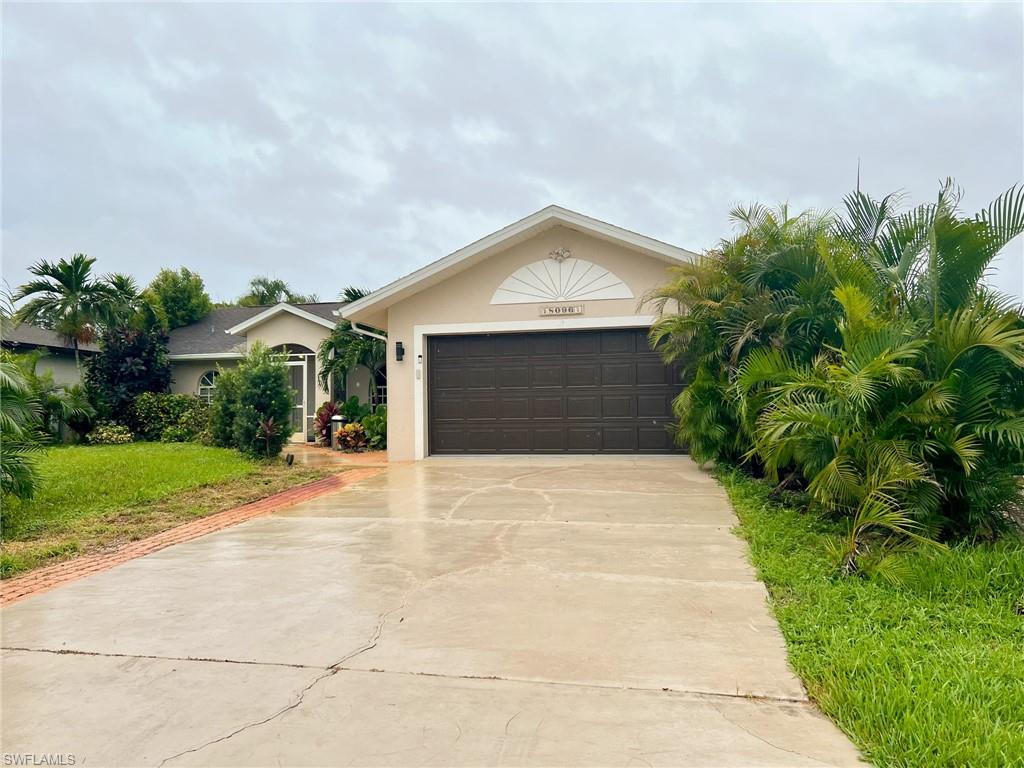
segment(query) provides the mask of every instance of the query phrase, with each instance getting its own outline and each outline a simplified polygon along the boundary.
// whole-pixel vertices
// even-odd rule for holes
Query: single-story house
[[[6,349],[19,354],[38,350],[45,353],[36,366],[37,375],[51,374],[54,382],[60,385],[75,385],[81,383],[81,378],[75,359],[74,347],[67,338],[55,332],[27,323],[14,324],[5,320],[0,331],[0,344]],[[98,351],[98,347],[91,343],[80,343],[79,348],[79,357],[83,362]]]
[[[658,453],[676,450],[668,428],[672,418],[671,403],[681,388],[678,374],[648,347],[647,332],[656,318],[642,300],[647,292],[667,281],[667,268],[696,258],[693,252],[551,205],[339,309],[357,330],[364,326],[387,330],[389,460],[416,460],[430,455],[513,453]]]
[[[217,308],[196,323],[173,330],[169,336],[168,351],[172,366],[172,392],[198,395],[208,401],[212,399],[219,370],[237,365],[251,343],[259,341],[276,351],[287,353],[290,380],[295,396],[292,418],[293,440],[312,440],[315,411],[324,401],[342,396],[320,383],[318,375],[320,364],[319,347],[338,321],[339,302],[293,304],[283,303],[271,306]],[[382,377],[375,388],[370,385],[371,372],[359,367],[346,377],[346,395],[359,395],[360,400],[376,405],[386,402],[387,388]]]

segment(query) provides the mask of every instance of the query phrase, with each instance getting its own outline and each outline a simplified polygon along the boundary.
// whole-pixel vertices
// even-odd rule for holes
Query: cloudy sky
[[[701,250],[729,232],[728,210],[736,203],[758,200],[830,208],[854,186],[859,159],[863,188],[878,195],[902,188],[913,202],[933,197],[942,178],[952,174],[965,190],[964,208],[972,212],[1024,177],[1024,24],[1020,2],[988,5],[925,4],[449,5],[15,5],[3,6],[3,276],[13,286],[23,281],[29,263],[86,251],[103,271],[126,271],[146,283],[160,267],[184,265],[201,273],[215,299],[234,299],[253,274],[269,274],[329,300],[346,284],[377,287],[552,202],[684,247]],[[1021,244],[1002,257],[994,282],[1007,292],[1024,293]]]

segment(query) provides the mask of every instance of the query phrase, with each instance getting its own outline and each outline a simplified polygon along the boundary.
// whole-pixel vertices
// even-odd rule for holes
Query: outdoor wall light
[[[397,341],[395,347],[396,361],[403,361],[405,351],[403,342]]]

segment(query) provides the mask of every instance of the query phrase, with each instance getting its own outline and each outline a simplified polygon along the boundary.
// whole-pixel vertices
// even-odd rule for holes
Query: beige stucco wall
[[[288,313],[282,312],[269,320],[250,329],[246,334],[247,346],[258,340],[270,347],[287,344],[304,346],[316,353],[321,343],[330,333],[331,329]],[[313,410],[331,396],[318,380],[316,386],[316,401],[313,405]],[[320,358],[318,353],[314,364],[318,373],[320,366]]]
[[[219,367],[225,369],[236,367],[238,360],[227,360],[183,361],[172,361],[172,378],[171,389],[172,393],[197,395],[200,377],[208,371],[215,370]]]
[[[390,307],[387,312],[388,350],[388,447],[390,460],[401,461],[415,459],[414,390],[425,387],[427,363],[424,359],[419,380],[414,351],[414,326],[420,325],[514,321],[549,322],[552,331],[561,328],[561,317],[542,318],[539,307],[549,304],[585,304],[585,319],[653,314],[653,308],[638,308],[645,292],[666,282],[668,264],[645,254],[596,238],[566,227],[558,226],[540,233]],[[634,293],[633,299],[597,300],[501,305],[490,305],[494,292],[506,277],[522,266],[546,258],[550,252],[563,247],[570,249],[574,257],[590,261],[615,273]],[[395,360],[395,344],[402,340],[406,350],[405,360],[400,363]]]

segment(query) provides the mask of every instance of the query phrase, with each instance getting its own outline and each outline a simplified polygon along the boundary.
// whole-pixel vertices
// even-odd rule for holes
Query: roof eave
[[[282,302],[226,330],[225,333],[231,335],[243,335],[250,329],[271,319],[282,312],[286,312],[333,330],[335,323],[329,320],[287,303]]]
[[[382,311],[396,301],[410,294],[410,289],[455,267],[479,254],[549,225],[563,224],[600,238],[617,242],[673,264],[687,262],[697,258],[697,254],[692,252],[555,205],[550,205],[528,216],[474,242],[341,308],[338,313],[342,318],[350,319],[367,314],[370,310]]]

